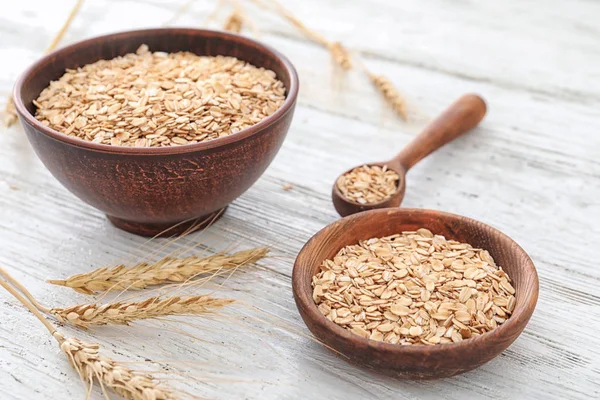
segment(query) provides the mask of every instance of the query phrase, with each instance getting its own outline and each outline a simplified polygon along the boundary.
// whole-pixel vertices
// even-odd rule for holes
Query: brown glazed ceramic
[[[369,163],[368,165],[381,167],[385,166],[397,172],[400,178],[395,192],[388,198],[377,203],[361,204],[345,197],[337,186],[337,178],[333,185],[332,194],[332,200],[335,208],[342,217],[366,210],[399,206],[404,196],[406,185],[406,173],[417,163],[431,153],[474,128],[485,116],[487,108],[485,101],[479,96],[475,94],[465,94],[452,104],[438,117],[432,122],[399,153],[392,159],[388,161]],[[343,175],[357,167],[347,170]]]
[[[310,330],[317,338],[344,358],[395,377],[411,379],[431,379],[447,377],[468,371],[481,365],[495,357],[513,343],[525,327],[534,310],[538,295],[538,277],[532,261],[523,249],[509,237],[496,229],[472,219],[439,211],[418,209],[389,208],[367,211],[344,218],[327,226],[312,237],[298,254],[294,267],[292,281],[294,296],[299,312]],[[404,346],[374,341],[358,336],[326,319],[318,310],[312,298],[311,279],[319,269],[323,260],[333,258],[342,247],[356,243],[361,240],[415,230],[423,227],[448,238],[468,243],[476,247],[488,250],[497,263],[509,274],[516,290],[516,304],[513,315],[503,325],[485,334],[456,343],[427,346]]]
[[[193,29],[150,29],[113,34],[90,39],[65,47],[46,56],[29,68],[17,81],[14,92],[14,99],[20,120],[33,147],[44,164],[63,185],[82,200],[106,213],[111,221],[120,228],[142,235],[154,235],[175,224],[186,221],[168,233],[177,233],[187,228],[192,223],[221,216],[220,211],[249,188],[263,173],[275,156],[285,137],[292,119],[299,86],[297,74],[291,63],[276,50],[247,38],[223,32]],[[206,142],[176,147],[152,148],[131,148],[98,144],[67,136],[41,125],[33,116],[35,108],[32,102],[51,81],[59,78],[67,68],[74,68],[103,59],[109,59],[135,51],[142,44],[147,44],[152,51],[188,51],[201,55],[222,55],[233,56],[257,66],[273,70],[286,87],[286,100],[280,109],[256,125],[234,134]]]

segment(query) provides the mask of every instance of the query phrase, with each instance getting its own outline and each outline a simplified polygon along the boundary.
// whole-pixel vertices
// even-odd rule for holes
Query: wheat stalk
[[[240,33],[245,26],[249,27],[255,36],[260,36],[260,33],[256,25],[249,17],[245,11],[240,0],[229,0],[233,3],[234,9],[225,21],[223,25],[224,30],[235,33]],[[214,19],[218,13],[219,9],[224,5],[224,1],[220,0],[217,4],[216,9],[210,14],[209,19]]]
[[[100,305],[95,303],[77,305],[65,308],[59,308],[43,309],[56,317],[61,322],[70,324],[80,328],[86,329],[92,326],[109,325],[107,324],[126,325],[137,320],[149,319],[175,315],[196,315],[209,313],[214,310],[235,302],[231,299],[222,299],[204,295],[202,296],[187,296],[153,297],[137,302],[119,302]]]
[[[17,282],[0,267],[0,272],[8,281],[0,278],[0,285],[30,310],[48,330],[58,343],[62,351],[66,354],[71,365],[78,373],[87,386],[87,397],[89,399],[94,382],[98,382],[104,392],[107,399],[110,397],[106,394],[107,388],[127,399],[140,400],[176,400],[180,398],[167,384],[147,373],[134,371],[115,360],[99,355],[100,346],[96,344],[89,344],[75,338],[66,338],[41,314],[39,310],[13,287],[8,282]],[[30,294],[26,293],[27,297],[30,298]],[[18,288],[23,287],[19,283]]]
[[[277,13],[293,25],[302,33],[311,40],[327,48],[336,63],[346,70],[352,69],[353,66],[351,54],[339,41],[332,42],[317,32],[311,29],[296,17],[277,0],[269,0],[272,6],[268,6],[260,0],[253,0],[255,4],[265,9],[269,8]],[[403,98],[388,79],[383,76],[370,73],[363,64],[363,68],[376,88],[380,91],[386,100],[392,107],[397,114],[405,121],[407,120],[406,104]]]
[[[15,124],[18,120],[18,116],[12,95],[8,98],[5,108],[5,113],[4,111],[5,116],[3,120],[3,122],[4,126],[9,127],[10,127]]]
[[[238,252],[230,255],[221,253],[202,258],[195,256],[180,258],[167,257],[152,263],[142,263],[132,266],[120,265],[112,268],[104,267],[82,274],[74,275],[64,280],[47,280],[48,283],[69,287],[81,293],[92,294],[99,291],[122,290],[136,290],[143,289],[149,286],[171,283],[181,283],[208,273],[216,275],[223,271],[243,266],[257,261],[265,257],[269,250],[265,248],[255,248]]]
[[[58,340],[61,349],[67,356],[72,366],[91,390],[94,380],[98,382],[104,391],[108,388],[127,399],[140,400],[175,400],[180,398],[173,393],[172,389],[150,374],[133,371],[117,361],[99,354],[99,345],[87,343],[75,338],[63,338],[59,336]]]
[[[346,70],[350,70],[353,67],[350,54],[348,50],[338,41],[334,42],[330,42],[327,46],[332,56],[332,57],[336,63]]]
[[[74,18],[77,14],[80,8],[83,3],[83,0],[77,0],[67,19],[59,31],[52,40],[48,47],[45,49],[44,55],[54,50],[62,39],[72,22]],[[6,127],[9,127],[16,123],[18,119],[16,109],[12,95],[8,99],[5,110],[5,117],[3,122]]]
[[[242,29],[243,25],[244,19],[243,15],[236,8],[229,16],[225,22],[223,29],[230,32],[236,33],[240,33]]]
[[[405,121],[407,120],[406,104],[404,100],[394,86],[390,80],[385,77],[381,75],[376,75],[368,72],[369,77],[375,86],[382,94],[386,100],[392,107],[395,112]]]
[[[347,71],[353,67],[350,54],[346,48],[339,41],[332,42],[316,31],[310,28],[296,17],[277,0],[270,0],[272,6],[268,6],[260,0],[253,0],[255,4],[265,9],[270,9],[280,15],[299,30],[303,34],[311,40],[327,48],[336,64],[337,64]]]

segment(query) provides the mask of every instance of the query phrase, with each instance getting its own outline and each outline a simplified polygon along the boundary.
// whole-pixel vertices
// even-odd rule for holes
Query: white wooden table
[[[237,273],[226,283],[223,292],[263,311],[244,306],[232,307],[223,318],[183,327],[198,340],[152,323],[126,329],[101,329],[86,334],[63,327],[65,333],[102,344],[107,354],[121,360],[165,360],[157,363],[185,369],[194,380],[183,387],[196,395],[211,398],[287,398],[360,399],[481,398],[582,399],[600,396],[600,269],[598,265],[600,215],[600,3],[584,0],[475,2],[471,1],[307,0],[300,2],[284,2],[315,30],[360,52],[371,69],[392,79],[410,103],[410,123],[399,122],[360,73],[336,74],[326,50],[308,41],[279,18],[248,4],[247,11],[260,30],[260,39],[284,52],[296,65],[301,79],[301,92],[293,126],[276,160],[256,185],[231,205],[226,215],[200,239],[216,247],[268,245],[278,257],[261,262],[261,267]],[[338,173],[355,164],[390,157],[417,133],[423,125],[463,92],[479,92],[488,100],[489,113],[480,128],[421,162],[409,175],[404,206],[440,209],[473,217],[499,228],[520,243],[535,261],[540,278],[540,296],[536,312],[521,337],[502,355],[477,370],[457,377],[433,382],[404,382],[383,377],[350,365],[314,341],[298,315],[292,297],[290,280],[294,256],[314,232],[338,218],[329,198],[331,184]],[[62,306],[89,301],[85,296],[43,283],[45,279],[66,276],[116,262],[133,254],[144,239],[116,230],[101,213],[76,199],[51,176],[34,154],[19,126],[0,130],[0,264],[12,272],[46,305]],[[41,324],[4,292],[0,292],[0,399],[84,398],[85,389]],[[73,1],[3,1],[0,29],[0,96],[7,97],[18,74],[40,55],[67,16]],[[62,44],[108,32],[164,25],[185,2],[181,0],[87,0]],[[171,25],[203,27],[216,2],[196,0]],[[283,191],[284,184],[294,185],[292,191]]]

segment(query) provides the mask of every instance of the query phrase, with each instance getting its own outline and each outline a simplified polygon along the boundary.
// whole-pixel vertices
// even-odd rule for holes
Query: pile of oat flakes
[[[381,167],[375,165],[373,166],[366,165],[356,168],[340,176],[337,181],[336,184],[341,193],[348,199],[360,204],[371,204],[378,203],[390,197],[396,192],[400,177],[394,170],[390,169],[386,166]]]
[[[259,68],[233,57],[215,56],[200,56],[187,52],[170,53],[150,52],[146,45],[142,45],[137,52],[109,60],[101,60],[74,70],[68,70],[59,80],[51,82],[34,103],[37,108],[35,117],[49,127],[67,135],[98,143],[120,146],[149,147],[181,145],[197,143],[229,135],[251,126],[272,114],[282,105],[285,99],[285,88],[273,71]]]
[[[468,244],[446,239],[442,236],[434,235],[427,229],[420,229],[415,232],[408,232],[381,238],[373,238],[341,249],[333,259],[324,261],[318,274],[313,277],[313,298],[321,313],[335,323],[363,337],[394,344],[411,345],[430,345],[457,342],[488,332],[507,320],[515,307],[515,290],[511,285],[509,276],[497,265],[487,251],[474,248]]]

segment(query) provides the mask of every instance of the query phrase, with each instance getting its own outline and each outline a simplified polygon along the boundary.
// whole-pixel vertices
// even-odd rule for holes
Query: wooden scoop
[[[345,197],[337,186],[337,178],[333,186],[332,200],[337,211],[342,217],[362,211],[381,208],[396,207],[400,205],[405,193],[405,177],[410,168],[431,153],[446,144],[459,137],[473,128],[483,119],[487,109],[486,104],[482,98],[475,94],[465,94],[446,109],[447,110],[432,122],[397,155],[389,161],[370,163],[369,166],[386,166],[397,173],[400,177],[395,192],[389,197],[377,203],[361,204]],[[354,167],[343,174],[350,172]]]

